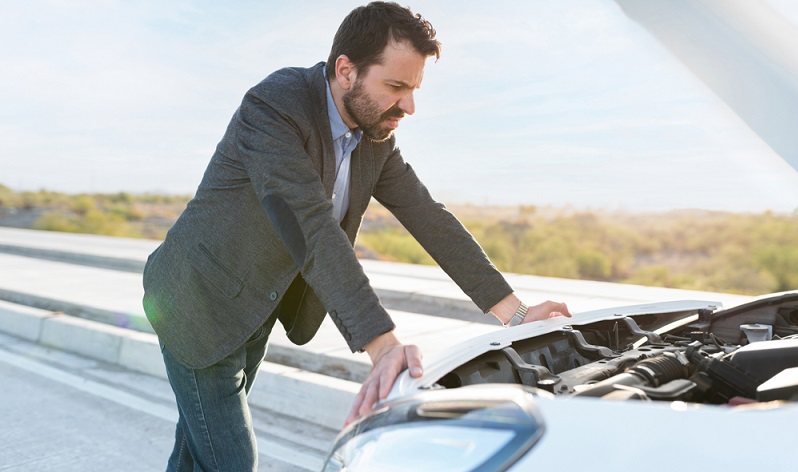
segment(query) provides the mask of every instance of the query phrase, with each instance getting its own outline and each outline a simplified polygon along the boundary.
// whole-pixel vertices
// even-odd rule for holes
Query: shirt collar
[[[351,131],[344,122],[339,112],[338,111],[332,96],[329,82],[326,78],[326,66],[321,70],[325,77],[328,117],[330,122],[332,137],[334,141],[340,138]],[[352,133],[357,137],[361,130],[356,130]]]

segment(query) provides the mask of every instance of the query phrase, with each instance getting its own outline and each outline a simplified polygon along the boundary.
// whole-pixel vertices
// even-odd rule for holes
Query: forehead
[[[420,86],[427,58],[418,52],[413,46],[406,42],[396,42],[392,41],[388,43],[383,51],[381,64],[374,64],[370,66],[367,75],[373,79],[385,81],[395,81],[415,87]]]

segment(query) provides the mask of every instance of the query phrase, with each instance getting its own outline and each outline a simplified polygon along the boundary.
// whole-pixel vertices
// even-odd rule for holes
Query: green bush
[[[754,257],[754,265],[766,273],[774,282],[774,291],[785,291],[798,288],[798,245],[791,245],[780,244],[776,245],[771,245],[759,248]]]
[[[4,185],[0,184],[0,207],[10,208],[14,208],[20,205],[21,199],[14,191]]]
[[[497,267],[502,271],[560,277],[621,282],[655,286],[750,294],[798,289],[798,215],[751,214],[693,211],[641,214],[610,214],[560,211],[553,213],[532,208],[520,208],[515,218],[499,218],[488,215],[481,219],[470,216],[466,225]],[[364,236],[372,249],[386,259],[410,262],[421,260],[417,244],[411,251],[395,243],[397,237],[392,227]]]
[[[386,260],[419,264],[433,265],[435,262],[412,236],[404,230],[391,229],[377,234],[362,234],[358,239],[358,243],[372,251],[379,254]]]
[[[34,229],[78,233],[94,234],[125,237],[140,237],[141,233],[127,223],[124,218],[94,209],[81,214],[69,214],[53,211],[44,213],[34,224]]]

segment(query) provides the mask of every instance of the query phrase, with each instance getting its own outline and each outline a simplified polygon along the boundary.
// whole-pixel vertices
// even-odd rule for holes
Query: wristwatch
[[[529,307],[521,301],[520,305],[512,317],[507,323],[503,323],[503,327],[512,327],[521,324],[529,308]]]

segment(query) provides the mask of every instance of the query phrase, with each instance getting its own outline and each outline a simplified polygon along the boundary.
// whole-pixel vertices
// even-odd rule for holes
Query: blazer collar
[[[327,106],[326,81],[323,72],[324,62],[321,62],[309,69],[308,81],[314,91],[313,95],[316,125],[321,134],[323,148],[322,165],[322,180],[327,197],[331,198],[335,181],[336,161]],[[370,190],[373,186],[372,175],[373,154],[371,141],[364,136],[357,147],[353,150],[350,161],[351,165],[350,180],[350,205],[345,222],[349,214],[361,212],[361,206],[367,206],[371,196]]]
[[[327,197],[331,198],[335,181],[336,163],[335,155],[333,146],[332,135],[328,113],[326,91],[326,79],[323,73],[324,62],[320,62],[309,69],[308,81],[313,91],[313,107],[316,111],[315,118],[317,129],[320,131],[323,151],[322,162],[322,181]]]

